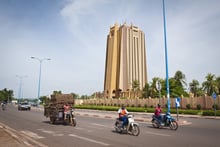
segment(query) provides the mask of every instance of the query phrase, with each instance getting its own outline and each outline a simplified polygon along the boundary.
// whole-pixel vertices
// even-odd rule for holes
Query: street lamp
[[[38,95],[37,99],[38,97],[38,103],[39,101],[40,96],[40,92],[41,78],[41,70],[42,62],[46,60],[52,60],[49,58],[42,58],[42,59],[35,57],[31,57],[31,59],[35,59],[39,61],[40,63],[39,77],[38,88]]]
[[[22,88],[22,84],[23,78],[28,77],[25,75],[26,76],[22,76],[16,75],[16,77],[18,77],[20,81],[19,84],[19,88],[18,97],[19,101],[21,98]]]
[[[167,100],[167,108],[168,106],[167,112],[170,112],[170,97],[169,82],[168,67],[168,63],[167,50],[167,46],[166,31],[166,24],[165,9],[165,4],[164,0],[163,1],[163,18],[164,22],[163,20],[164,28],[164,37],[165,51],[165,57],[166,71],[166,86]]]

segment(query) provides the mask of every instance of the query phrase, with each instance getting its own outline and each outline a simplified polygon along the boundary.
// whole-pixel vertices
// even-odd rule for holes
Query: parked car
[[[31,106],[36,107],[38,107],[38,104],[36,103],[31,103]]]
[[[27,102],[22,102],[18,104],[18,110],[31,110],[31,107],[29,103]]]

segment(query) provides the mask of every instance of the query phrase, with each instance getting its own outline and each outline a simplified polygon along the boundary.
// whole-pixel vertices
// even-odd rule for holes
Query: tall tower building
[[[134,81],[138,81],[140,85],[139,86],[142,90],[147,81],[146,53],[145,40],[145,36],[143,32],[137,27],[133,25],[129,26],[125,24],[119,26],[116,24],[110,28],[110,31],[107,37],[106,56],[105,70],[104,89],[104,94],[106,98],[119,97],[118,92],[125,92],[132,89],[132,84]]]

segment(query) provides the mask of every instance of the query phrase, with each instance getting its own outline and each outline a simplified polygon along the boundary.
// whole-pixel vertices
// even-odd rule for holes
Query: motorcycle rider
[[[6,103],[3,101],[1,104],[2,110],[5,110]]]
[[[64,120],[66,120],[66,117],[69,112],[70,114],[70,105],[66,103],[65,103],[63,107],[64,109]]]
[[[119,115],[119,120],[122,121],[123,121],[121,128],[123,129],[125,124],[128,122],[128,117],[127,116],[128,112],[123,103],[120,109],[119,107],[118,113]]]
[[[154,113],[156,117],[159,121],[161,123],[162,123],[162,119],[161,115],[162,109],[159,103],[155,109],[155,112]]]

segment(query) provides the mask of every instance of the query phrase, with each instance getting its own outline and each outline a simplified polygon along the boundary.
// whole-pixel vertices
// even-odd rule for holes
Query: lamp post
[[[41,72],[42,62],[46,60],[52,60],[49,58],[42,58],[42,59],[35,57],[31,57],[31,59],[35,59],[39,61],[40,63],[39,75],[38,88],[38,98],[37,96],[38,100],[38,102],[39,104],[40,92],[41,78]]]
[[[16,75],[16,77],[18,77],[20,81],[19,82],[19,87],[18,98],[19,100],[18,101],[21,99],[22,87],[23,78],[28,77],[25,75],[26,76],[22,76]]]
[[[165,57],[166,71],[166,86],[167,100],[167,108],[168,106],[167,112],[170,112],[170,97],[169,82],[168,67],[168,59],[167,55],[168,57],[167,52],[167,46],[166,31],[166,24],[165,9],[165,0],[163,0],[163,18],[164,32],[164,38],[165,52]]]

